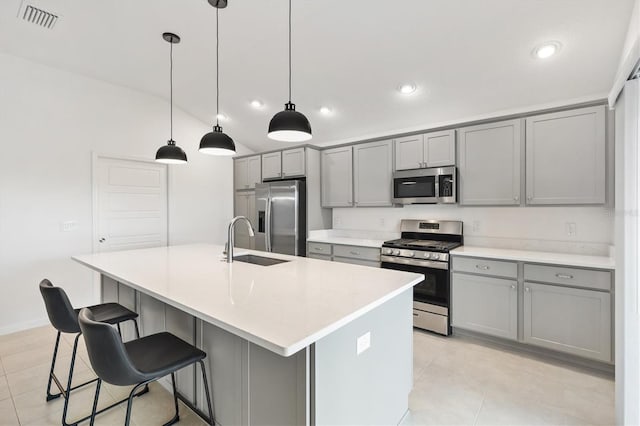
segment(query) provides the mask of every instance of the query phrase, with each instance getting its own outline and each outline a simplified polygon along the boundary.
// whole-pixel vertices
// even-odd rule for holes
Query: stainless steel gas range
[[[414,301],[413,305],[414,327],[431,331],[448,336],[451,331],[449,316],[450,308],[450,270],[449,251],[463,244],[463,223],[458,221],[418,220],[401,220],[401,238],[383,243],[381,255],[382,268],[413,272],[423,274],[426,278],[414,287]]]

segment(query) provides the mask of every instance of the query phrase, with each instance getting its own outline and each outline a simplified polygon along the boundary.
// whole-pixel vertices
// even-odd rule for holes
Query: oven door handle
[[[410,259],[401,257],[381,255],[381,262],[385,263],[390,263],[404,265],[415,266],[429,268],[445,270],[449,270],[448,262],[431,261],[427,260]]]

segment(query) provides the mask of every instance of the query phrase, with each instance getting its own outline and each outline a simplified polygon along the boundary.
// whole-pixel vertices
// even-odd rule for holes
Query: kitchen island
[[[103,302],[117,301],[140,313],[141,335],[167,330],[206,351],[217,424],[226,425],[398,424],[408,410],[408,396],[412,386],[412,287],[423,279],[422,275],[248,250],[235,253],[236,259],[245,254],[279,259],[285,262],[266,266],[236,261],[229,263],[224,260],[222,246],[197,244],[75,256],[75,260],[101,274],[101,298]],[[203,409],[203,385],[192,367],[178,374],[178,388],[182,398],[197,409]],[[133,337],[133,330],[125,329],[125,339]]]

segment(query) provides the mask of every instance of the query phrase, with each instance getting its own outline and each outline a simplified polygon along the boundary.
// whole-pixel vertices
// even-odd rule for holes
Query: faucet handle
[[[228,251],[228,242],[226,242],[224,248],[223,255],[227,255]]]

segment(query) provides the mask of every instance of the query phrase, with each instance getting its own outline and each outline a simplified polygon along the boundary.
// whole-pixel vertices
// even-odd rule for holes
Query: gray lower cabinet
[[[599,106],[530,117],[526,119],[526,203],[533,205],[558,204],[603,204],[605,200],[606,139],[605,130],[605,106]]]
[[[321,201],[322,207],[351,207],[353,204],[353,147],[350,146],[328,149],[321,152]]]
[[[611,297],[609,292],[589,290],[536,283],[525,282],[524,305],[524,342],[535,345],[601,361],[608,362],[612,361],[611,346]]]
[[[358,207],[392,206],[392,194],[393,142],[389,140],[356,145],[353,148],[354,196],[354,205]]]
[[[345,263],[363,266],[378,267],[380,267],[380,263],[378,262],[353,258],[348,258],[336,256],[334,256],[333,259],[334,262]]]
[[[457,327],[516,341],[518,337],[518,286],[515,280],[459,273],[453,273],[452,284],[452,325]]]
[[[331,261],[332,259],[331,255],[318,254],[314,253],[308,253],[308,258],[318,259],[320,260]]]
[[[166,325],[166,331],[171,333],[190,344],[195,344],[195,318],[188,314],[169,305],[165,305]],[[192,401],[194,400],[195,393],[195,373],[194,366],[191,365],[176,372],[176,384],[178,391]]]
[[[461,205],[520,205],[521,157],[522,138],[521,133],[521,120],[510,120],[458,129],[459,153],[459,201]]]

